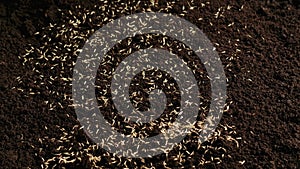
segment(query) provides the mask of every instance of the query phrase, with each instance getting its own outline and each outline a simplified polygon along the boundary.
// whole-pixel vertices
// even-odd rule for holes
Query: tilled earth
[[[148,0],[142,1],[133,0],[125,1],[98,1],[94,0],[80,1],[59,0],[23,1],[4,1],[0,2],[0,26],[1,32],[0,47],[0,97],[0,122],[1,126],[0,149],[0,160],[1,168],[138,168],[293,168],[299,168],[300,150],[299,100],[300,96],[300,40],[300,2],[295,0],[283,1],[206,1],[186,0],[167,1],[163,0],[153,1]],[[151,11],[169,13],[183,18],[194,24],[204,32],[216,48],[223,64],[227,79],[227,99],[222,119],[212,138],[203,144],[197,142],[197,131],[201,125],[196,125],[195,130],[170,152],[149,158],[128,159],[116,156],[99,147],[86,135],[77,119],[72,98],[72,76],[74,64],[78,55],[86,40],[97,30],[114,19],[135,13]],[[129,54],[128,48],[135,52],[139,49],[153,47],[166,49],[192,61],[189,65],[197,70],[196,79],[202,82],[200,89],[204,104],[209,104],[209,82],[202,64],[196,60],[192,51],[176,40],[158,35],[152,34],[127,38],[109,51],[107,58],[123,58]],[[163,130],[155,125],[143,126],[134,123],[126,125],[137,128],[137,135],[150,136],[158,134]],[[103,114],[110,123],[123,120],[114,108],[102,108]],[[147,94],[132,98],[143,101],[135,106],[139,109],[147,109]],[[118,132],[130,134],[125,123],[121,122],[113,125]],[[139,82],[147,80],[138,76],[132,81],[131,94],[136,90],[144,90],[134,86]],[[96,83],[99,87],[96,91],[104,88],[103,77],[99,69]],[[198,120],[203,120],[208,110],[204,108]],[[98,105],[103,104],[102,96],[97,92]],[[176,84],[173,84],[175,93],[166,96],[178,96]],[[144,72],[148,77],[156,73]],[[172,77],[163,77],[174,83]],[[170,114],[171,122],[177,116]],[[177,104],[176,99],[167,101]],[[143,88],[150,88],[145,83]],[[128,41],[133,42],[128,47]],[[168,88],[162,90],[168,93]],[[164,38],[167,42],[162,44]],[[157,85],[162,88],[167,86]],[[108,106],[113,102],[108,101]]]

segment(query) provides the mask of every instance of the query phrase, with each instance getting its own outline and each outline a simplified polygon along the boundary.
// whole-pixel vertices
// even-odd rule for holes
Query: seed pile
[[[134,1],[126,2],[117,1],[99,1],[93,6],[76,5],[72,10],[59,9],[59,14],[61,18],[59,23],[51,23],[40,31],[34,34],[41,39],[40,45],[30,45],[26,54],[20,57],[24,66],[33,67],[30,74],[32,81],[27,81],[26,76],[18,78],[19,84],[14,88],[28,96],[38,96],[45,100],[43,104],[48,108],[46,115],[62,120],[54,121],[56,128],[49,128],[45,125],[45,130],[55,130],[60,136],[44,136],[38,139],[40,145],[31,145],[37,148],[37,157],[42,158],[43,162],[42,168],[65,167],[106,168],[110,167],[129,168],[172,168],[176,167],[181,168],[188,166],[196,168],[205,165],[222,163],[227,158],[231,158],[224,143],[229,142],[238,147],[240,138],[235,131],[235,126],[226,124],[222,121],[210,140],[202,144],[197,142],[201,124],[208,110],[210,95],[205,91],[209,89],[209,82],[202,64],[196,60],[192,51],[179,41],[163,36],[151,34],[127,38],[110,50],[105,58],[124,58],[134,51],[145,48],[154,47],[168,50],[182,56],[195,73],[201,92],[203,105],[199,108],[200,116],[194,130],[176,147],[169,153],[156,156],[152,158],[131,159],[115,156],[100,148],[87,137],[78,123],[74,112],[71,94],[72,72],[78,55],[86,40],[99,28],[116,18],[133,13],[151,11],[170,12],[182,17],[198,17],[199,23],[207,19],[202,15],[188,15],[190,11],[201,9],[201,11],[210,10],[210,2],[197,4],[193,1],[188,1],[182,5],[182,10],[174,12],[173,5],[181,2],[177,1],[167,2],[158,1],[153,2]],[[178,100],[175,96],[173,107],[174,115],[171,110],[160,119],[151,124],[125,123],[124,119],[118,115],[116,109],[102,106],[103,114],[116,130],[125,134],[130,134],[136,137],[149,137],[163,132],[176,116],[176,109]],[[99,105],[106,104],[113,107],[111,100],[106,100],[110,95],[103,97],[99,94],[108,85],[102,81],[105,76],[105,69],[101,69],[97,76],[96,86],[97,98]],[[132,102],[136,99],[143,101],[135,106],[139,109],[145,109],[148,107],[144,105],[147,95],[135,95],[136,90],[144,90],[133,84],[141,83],[145,80],[141,73],[132,84],[131,91]],[[230,61],[236,59],[239,51],[237,42],[235,45],[235,53],[226,58],[225,70],[230,71]],[[224,17],[226,10],[230,10],[232,6],[220,7],[213,15],[215,19]],[[167,95],[176,96],[176,85],[172,88],[166,91]],[[172,84],[172,77],[163,77],[162,81],[166,80]],[[225,107],[225,112],[229,111],[230,101]],[[74,124],[72,128],[65,124],[70,122]],[[48,149],[48,145],[53,145],[56,149]],[[234,22],[228,24],[228,27],[234,27]],[[154,72],[143,72],[150,76]],[[214,43],[217,48],[222,44]],[[226,50],[220,52],[225,56]],[[122,61],[117,59],[115,63]],[[135,131],[131,132],[134,127]]]

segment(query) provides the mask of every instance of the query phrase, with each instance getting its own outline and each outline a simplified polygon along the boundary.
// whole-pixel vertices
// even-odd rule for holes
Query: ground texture
[[[98,1],[94,0],[80,1],[56,0],[26,1],[9,1],[5,0],[0,2],[0,72],[0,162],[1,168],[120,168],[148,168],[152,166],[158,168],[233,168],[299,168],[300,150],[299,100],[300,96],[300,16],[299,1],[217,1],[172,1],[158,0],[158,2],[129,0],[125,3],[116,1]],[[72,71],[77,56],[85,41],[93,32],[112,20],[122,16],[144,11],[150,11],[170,13],[184,18],[199,27],[213,43],[219,53],[228,81],[228,97],[223,117],[215,135],[210,141],[199,145],[195,135],[188,136],[182,144],[167,155],[159,155],[152,158],[140,159],[128,159],[116,157],[93,144],[81,129],[72,105],[71,89]],[[125,44],[120,44],[110,51],[110,55],[120,55],[119,50]],[[161,37],[152,34],[150,38],[158,48]],[[136,36],[134,42],[144,39]],[[121,132],[124,126],[115,126]],[[108,121],[114,117],[107,117]],[[76,25],[76,20],[81,23]],[[144,44],[144,48],[150,47]]]

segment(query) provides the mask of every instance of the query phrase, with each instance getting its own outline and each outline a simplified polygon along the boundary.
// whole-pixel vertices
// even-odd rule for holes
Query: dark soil
[[[205,2],[178,0],[173,3],[163,0],[158,0],[158,4],[153,6],[150,1],[144,1],[138,2],[134,0],[126,1],[128,8],[122,12],[126,5],[120,2],[114,1],[102,2],[94,0],[81,1],[57,0],[26,1],[17,0],[13,1],[1,0],[0,5],[0,28],[1,32],[0,47],[0,122],[1,126],[0,135],[0,168],[42,168],[48,166],[58,168],[96,168],[97,166],[105,168],[139,168],[143,166],[161,168],[293,168],[300,168],[300,122],[299,118],[300,78],[300,4],[298,0],[276,1],[272,0],[264,1],[217,1]],[[182,17],[196,25],[204,32],[216,47],[224,67],[225,72],[228,79],[228,95],[227,104],[220,125],[217,130],[221,132],[216,138],[205,143],[199,148],[194,135],[187,136],[184,146],[175,148],[168,156],[161,155],[151,158],[130,160],[113,156],[103,149],[92,147],[93,143],[81,129],[72,105],[71,90],[72,67],[72,63],[76,61],[77,52],[84,44],[85,40],[96,30],[113,19],[134,13],[150,10],[171,13]],[[82,38],[73,38],[69,32],[64,36],[56,36],[59,25],[65,25],[65,29],[73,26],[66,21],[83,17],[83,11],[95,11],[95,14],[87,14],[87,20],[76,28]],[[46,56],[49,61],[41,57],[37,49],[44,51],[49,50]],[[67,161],[73,160],[69,164],[59,158],[70,157]],[[62,47],[66,44],[72,44],[67,48]],[[67,58],[62,62],[63,55]],[[101,10],[100,6],[107,6]],[[91,157],[99,159],[93,161]],[[59,55],[59,59],[54,58]]]

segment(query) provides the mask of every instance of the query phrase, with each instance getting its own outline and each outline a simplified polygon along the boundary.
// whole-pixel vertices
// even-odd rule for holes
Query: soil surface
[[[300,4],[298,0],[238,1],[199,1],[173,0],[144,1],[130,0],[125,2],[88,0],[84,1],[56,0],[16,0],[12,1],[2,0],[0,4],[0,116],[0,168],[110,168],[140,168],[145,167],[168,168],[300,168],[300,120],[299,116],[300,80]],[[197,141],[197,134],[188,135],[181,144],[168,154],[158,155],[152,158],[136,159],[128,159],[116,156],[96,146],[83,131],[77,119],[72,100],[72,74],[74,64],[81,48],[94,31],[113,20],[123,16],[146,11],[172,13],[193,23],[204,32],[216,48],[223,64],[227,79],[227,100],[222,119],[212,139],[200,145]],[[149,40],[156,47],[165,48],[159,44],[163,37],[156,35],[149,35]],[[110,51],[109,56],[120,55],[119,49],[126,49],[126,40]],[[111,108],[102,108],[109,122],[118,114]],[[170,42],[169,50],[182,48],[182,56],[188,58],[188,49]],[[120,132],[129,134],[122,123],[114,126]],[[204,74],[198,73],[198,79],[202,80],[205,88],[207,81]],[[161,128],[153,128],[148,136],[160,133]],[[130,89],[135,90],[134,84],[143,80],[137,76]],[[140,42],[144,35],[127,40]],[[137,107],[141,109],[147,109],[147,102]],[[210,97],[202,87],[204,99]],[[141,48],[147,48],[149,44],[141,42]],[[102,104],[104,100],[98,99],[98,105]],[[129,125],[138,127],[141,131],[144,126]],[[148,98],[147,94],[138,97]],[[102,77],[98,74],[98,82]],[[134,42],[130,48],[134,49]],[[165,77],[172,81],[172,77]],[[78,25],[74,24],[78,20]]]

